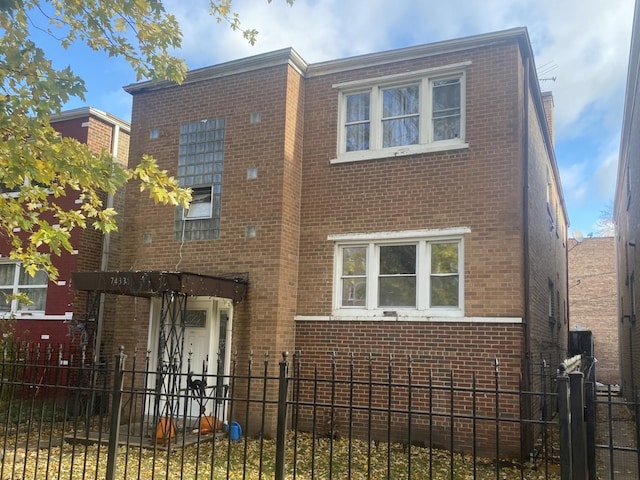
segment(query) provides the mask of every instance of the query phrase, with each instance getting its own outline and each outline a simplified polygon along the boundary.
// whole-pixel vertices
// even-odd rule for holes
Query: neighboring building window
[[[636,303],[635,280],[635,273],[632,273],[630,279],[630,285],[631,307],[631,319],[634,323],[636,319]]]
[[[456,71],[446,75],[432,76],[424,72],[412,73],[408,75],[381,78],[367,81],[360,81],[337,85],[340,90],[340,135],[337,161],[348,161],[451,148],[464,146],[464,72]]]
[[[10,262],[12,263],[0,263],[0,299],[0,312],[5,313],[14,313],[22,311],[45,311],[48,278],[45,271],[39,271],[33,277],[25,271],[20,263]],[[17,294],[25,294],[32,303],[29,304],[18,301],[20,300],[11,297]]]
[[[554,323],[556,319],[555,318],[555,313],[554,300],[555,300],[554,291],[555,289],[553,281],[549,281],[548,286],[548,318],[550,323]]]
[[[630,207],[631,203],[632,192],[631,191],[630,172],[630,168],[628,162],[626,165],[626,176],[625,174],[626,179],[627,201],[626,210],[628,211]]]
[[[177,241],[188,240],[203,240],[219,238],[220,232],[220,218],[225,128],[225,119],[211,119],[181,125],[180,136],[178,167],[178,179],[182,187],[190,187],[192,191],[192,202],[189,209],[178,208],[175,224],[175,237]]]
[[[17,197],[24,188],[30,186],[31,180],[27,177],[22,178],[21,183],[17,184],[12,187],[8,187],[5,183],[0,182],[0,194],[5,195],[11,197]]]
[[[10,196],[17,196],[17,195],[20,191],[22,187],[20,186],[16,186],[12,188],[7,187],[4,183],[0,183],[0,194]]]
[[[347,312],[352,310],[354,314],[364,311],[416,311],[436,315],[441,313],[458,314],[462,312],[463,265],[462,252],[462,238],[385,239],[377,240],[340,242],[336,243],[336,297],[335,308]]]

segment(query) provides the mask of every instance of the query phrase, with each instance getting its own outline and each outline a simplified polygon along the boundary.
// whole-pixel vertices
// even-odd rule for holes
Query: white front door
[[[210,383],[210,375],[215,367],[211,362],[211,345],[216,343],[213,338],[215,334],[213,317],[214,305],[212,300],[207,301],[197,300],[187,303],[187,309],[185,317],[184,346],[182,365],[182,390],[186,394],[180,399],[187,404],[181,402],[178,411],[181,415],[187,407],[187,417],[197,417],[201,414],[207,414],[206,409],[208,403],[206,397],[211,394],[207,384]]]
[[[186,308],[183,350],[179,380],[179,396],[171,400],[171,410],[181,416],[185,415],[189,418],[196,418],[202,415],[213,415],[221,420],[225,420],[226,411],[224,398],[226,393],[230,363],[231,327],[232,306],[230,301],[211,297],[189,297]],[[156,304],[156,311],[152,313],[152,326],[149,337],[149,343],[152,354],[150,365],[153,371],[157,371],[159,342],[159,311],[160,305]],[[160,415],[166,410],[167,400],[161,396],[159,408]],[[165,376],[162,382],[166,385],[172,385],[173,380]],[[154,382],[148,386],[158,388]],[[150,408],[149,413],[154,413]]]

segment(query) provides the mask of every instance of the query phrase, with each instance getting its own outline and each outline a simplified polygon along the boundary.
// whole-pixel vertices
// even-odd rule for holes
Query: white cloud
[[[108,90],[101,93],[100,99],[98,105],[103,105],[108,107],[108,112],[128,122],[131,120],[131,95],[123,90],[122,87],[114,90]],[[95,107],[104,110],[104,108]]]
[[[556,106],[556,124],[560,134],[575,135],[595,121],[601,121],[601,115],[597,115],[598,120],[587,118],[587,123],[579,117],[590,107],[600,113],[610,107],[614,98],[621,104],[621,97],[626,80],[633,2],[620,1],[610,2],[604,8],[602,3],[593,1],[577,2],[573,1],[557,2],[546,1],[541,3],[547,11],[544,15],[545,26],[540,25],[540,29],[546,29],[547,34],[543,41],[534,43],[538,65],[549,61],[559,66],[552,74],[558,78],[552,87]],[[534,30],[539,23],[535,22],[530,28]]]
[[[598,198],[611,199],[613,196],[615,190],[617,173],[618,157],[618,152],[616,151],[603,158],[596,169],[592,179],[592,187]]]
[[[594,202],[601,204],[611,198],[615,183],[617,153],[627,67],[634,2],[627,0],[535,0],[450,0],[446,2],[428,2],[417,0],[398,0],[394,2],[379,0],[296,0],[291,8],[284,0],[262,1],[236,0],[233,5],[245,26],[255,28],[260,32],[257,45],[252,47],[239,34],[222,25],[216,25],[206,13],[206,0],[191,0],[166,5],[178,16],[185,36],[183,54],[191,67],[201,67],[291,46],[311,63],[524,26],[528,28],[537,66],[551,69],[543,75],[557,80],[542,82],[542,89],[554,92],[556,141],[562,181],[571,218],[597,218],[599,210]]]
[[[571,201],[580,203],[587,198],[588,188],[588,166],[586,162],[569,165],[560,168],[560,175],[563,188],[567,201]]]
[[[271,3],[236,0],[233,5],[245,26],[255,28],[260,32],[257,45],[251,47],[242,36],[223,25],[216,25],[206,12],[206,2],[194,0],[167,5],[179,18],[185,36],[183,53],[192,67],[199,67],[281,48],[294,47],[309,63],[494,31],[519,26],[527,26],[536,55],[536,65],[558,66],[549,73],[557,78],[555,82],[544,82],[543,88],[553,90],[556,107],[556,123],[558,134],[575,136],[589,124],[602,121],[602,116],[616,101],[619,105],[626,78],[633,3],[627,0],[612,0],[604,4],[598,0],[474,0],[451,0],[447,2],[427,2],[416,0],[402,0],[392,3],[381,0],[370,0],[366,3],[354,0],[297,0],[291,7],[283,0],[275,0]],[[581,115],[590,108],[596,113],[585,120]]]

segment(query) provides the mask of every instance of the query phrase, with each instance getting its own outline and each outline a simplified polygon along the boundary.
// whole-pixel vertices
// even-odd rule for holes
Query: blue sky
[[[613,200],[634,4],[632,0],[490,0],[450,0],[446,2],[423,0],[367,0],[299,0],[291,7],[283,0],[235,0],[234,5],[244,24],[259,31],[258,43],[252,47],[239,35],[206,15],[208,0],[168,1],[167,8],[179,18],[184,37],[181,53],[191,69],[291,46],[309,63],[398,48],[523,26],[528,28],[543,90],[551,90],[554,96],[556,153],[571,224],[570,231],[579,230],[585,235],[595,231],[598,218]],[[68,109],[88,105],[116,115],[126,120],[130,120],[131,98],[121,87],[136,81],[133,72],[124,61],[97,54],[80,45],[63,52],[52,42],[47,49],[58,67],[70,65],[74,71],[85,79],[88,91],[86,101],[73,100],[68,105]]]

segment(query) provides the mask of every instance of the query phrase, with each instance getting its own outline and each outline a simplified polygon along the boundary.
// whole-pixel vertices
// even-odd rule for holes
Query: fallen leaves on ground
[[[496,464],[491,460],[459,454],[452,455],[446,451],[399,444],[376,443],[357,440],[321,438],[314,441],[310,434],[291,432],[288,436],[285,463],[286,478],[303,480],[335,478],[340,479],[457,479],[508,479],[521,478],[520,465],[510,462],[500,462],[499,477],[496,477]],[[275,440],[243,438],[240,442],[230,442],[227,437],[208,436],[200,443],[181,448],[178,441],[171,449],[161,447],[149,448],[120,446],[117,450],[117,478],[138,479],[216,479],[220,478],[239,479],[273,479],[275,473],[276,453]],[[105,478],[107,466],[108,446],[70,444],[65,443],[47,448],[35,448],[36,442],[32,442],[33,447],[26,449],[5,444],[4,457],[0,466],[0,479],[5,480],[47,478]],[[526,464],[522,470],[522,477],[528,480],[559,479],[559,470],[555,464]]]

